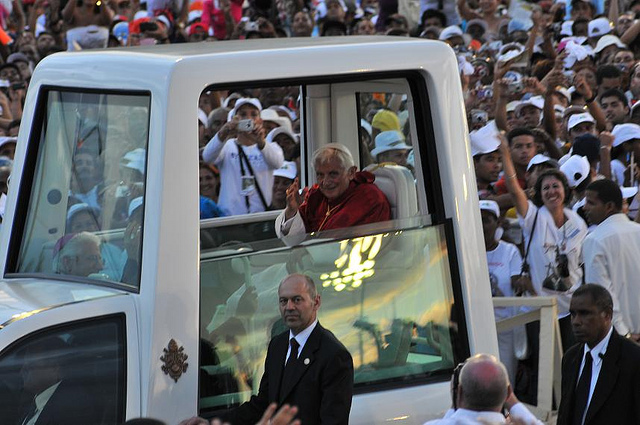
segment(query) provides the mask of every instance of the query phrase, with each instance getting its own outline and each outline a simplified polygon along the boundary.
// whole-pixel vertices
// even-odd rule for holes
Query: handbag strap
[[[529,268],[529,265],[527,261],[528,254],[530,250],[530,246],[532,241],[536,225],[539,212],[539,208],[536,212],[535,216],[534,221],[530,235],[530,238],[527,245],[524,256],[522,266],[522,270],[528,272]]]
[[[241,169],[243,161],[247,166],[249,172],[254,178],[254,183],[260,199],[262,203],[265,210],[269,209],[265,199],[265,198],[256,177],[252,167],[241,145],[236,143],[239,151]],[[248,195],[246,198],[248,203]],[[245,172],[242,170],[243,174]]]

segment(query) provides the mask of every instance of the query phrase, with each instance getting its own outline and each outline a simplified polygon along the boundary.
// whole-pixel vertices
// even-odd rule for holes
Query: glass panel
[[[415,165],[411,148],[412,144],[410,130],[410,112],[408,106],[408,95],[403,93],[373,93],[360,92],[356,93],[359,110],[360,167],[365,168],[371,164],[386,163],[394,163],[409,168],[413,173]],[[378,140],[377,137],[384,132]]]
[[[145,184],[150,95],[101,94],[53,91],[47,92],[37,160],[25,227],[22,237],[17,269],[19,273],[51,273],[121,282],[137,286],[139,282],[139,262],[141,253],[142,211]]]
[[[2,414],[2,423],[11,424],[27,423],[37,414],[39,423],[49,423],[64,424],[68,423],[105,424],[121,423],[124,419],[125,382],[124,321],[121,317],[112,317],[107,319],[75,324],[61,328],[50,329],[24,339],[0,355],[0,410]],[[42,408],[36,413],[34,408],[35,404]]]
[[[279,248],[216,260],[201,260],[201,310],[203,353],[200,358],[200,409],[221,408],[247,400],[258,388],[268,343],[271,337],[286,330],[279,316],[277,290],[280,281],[290,273],[305,273],[314,279],[322,297],[319,319],[323,326],[333,331],[351,352],[354,359],[356,388],[392,381],[421,379],[443,370],[450,370],[457,360],[453,348],[459,346],[455,314],[451,313],[454,301],[444,226],[423,227],[348,239],[325,240],[291,249]]]
[[[199,146],[201,150],[200,179],[200,211],[201,219],[235,216],[281,209],[285,207],[283,193],[299,172],[300,144],[299,114],[297,100],[300,95],[300,86],[280,86],[278,87],[232,89],[221,91],[205,91],[200,95],[198,116]]]

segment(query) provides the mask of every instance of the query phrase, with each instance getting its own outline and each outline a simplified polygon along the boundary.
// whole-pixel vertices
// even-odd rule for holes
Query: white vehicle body
[[[418,40],[347,37],[338,39],[208,43],[169,46],[150,49],[111,50],[57,54],[45,59],[36,69],[28,91],[2,233],[0,264],[5,279],[0,284],[0,355],[26,337],[49,327],[115,314],[125,317],[125,419],[143,416],[158,418],[171,425],[199,413],[199,349],[201,334],[201,265],[197,143],[198,136],[195,121],[200,93],[210,85],[224,86],[287,80],[315,82],[332,87],[315,98],[312,87],[305,107],[312,118],[302,124],[308,140],[303,149],[301,162],[308,162],[312,151],[326,142],[352,139],[354,119],[335,112],[341,103],[350,103],[349,93],[360,91],[382,79],[393,85],[405,72],[422,81],[427,91],[428,109],[420,108],[420,113],[429,114],[436,156],[441,200],[440,211],[435,213],[421,194],[432,179],[417,174],[418,200],[421,210],[450,220],[449,241],[456,248],[449,252],[456,305],[463,308],[465,322],[462,352],[498,353],[473,170],[457,66],[453,52],[443,43]],[[25,228],[14,225],[30,199],[29,155],[37,155],[37,138],[32,135],[39,126],[39,106],[46,88],[147,93],[150,97],[140,286],[132,288],[80,279],[52,278],[19,270],[9,251],[19,249]],[[350,423],[357,424],[386,423],[392,420],[415,425],[443,414],[450,404],[448,375],[440,374],[425,381],[355,389]],[[188,367],[176,381],[163,372],[160,357],[173,339],[188,357]],[[214,220],[214,226],[243,222],[245,216]],[[306,183],[313,182],[308,173]]]

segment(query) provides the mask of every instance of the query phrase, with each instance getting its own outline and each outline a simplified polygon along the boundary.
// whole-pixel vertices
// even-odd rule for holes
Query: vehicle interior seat
[[[418,206],[415,180],[411,172],[405,167],[397,165],[394,163],[382,163],[380,164],[372,164],[363,169],[374,174],[376,178],[374,183],[385,195],[390,203],[392,216],[393,219],[400,219],[413,217],[418,215]]]

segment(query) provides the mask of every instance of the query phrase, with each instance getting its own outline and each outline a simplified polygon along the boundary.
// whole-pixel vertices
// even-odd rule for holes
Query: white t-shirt
[[[487,251],[487,259],[492,290],[492,296],[498,296],[509,297],[514,296],[513,290],[511,284],[511,277],[520,274],[521,270],[522,258],[516,246],[510,243],[499,241],[498,245],[493,251]],[[494,308],[495,320],[499,320],[513,316],[516,310],[512,307],[499,307]],[[499,293],[496,293],[495,288],[499,289]]]
[[[621,186],[624,184],[624,173],[626,169],[625,165],[618,159],[615,159],[610,162],[612,180],[617,183]]]
[[[582,262],[582,245],[587,233],[587,225],[578,214],[567,208],[563,209],[567,221],[560,228],[556,227],[555,223],[548,209],[544,206],[539,208],[528,200],[529,207],[525,218],[518,216],[523,232],[525,247],[527,247],[531,238],[530,250],[526,259],[530,266],[530,272],[532,283],[538,295],[543,296],[556,296],[558,303],[559,318],[567,315],[572,294],[581,283],[583,273],[580,266]],[[556,248],[567,255],[569,265],[571,288],[565,292],[551,291],[543,288],[543,282],[556,265]],[[533,229],[536,212],[539,212],[535,229]]]
[[[203,161],[216,165],[220,171],[220,192],[218,206],[227,211],[232,215],[237,215],[263,211],[265,208],[254,185],[248,183],[252,179],[246,163],[240,164],[239,146],[234,138],[222,143],[216,134],[206,146],[203,152]],[[255,181],[259,186],[265,199],[266,207],[270,205],[272,196],[273,176],[273,171],[281,167],[284,160],[283,151],[277,143],[266,143],[261,151],[257,145],[247,146],[241,146],[255,174]],[[247,195],[249,199],[249,210],[247,209],[246,200]]]

